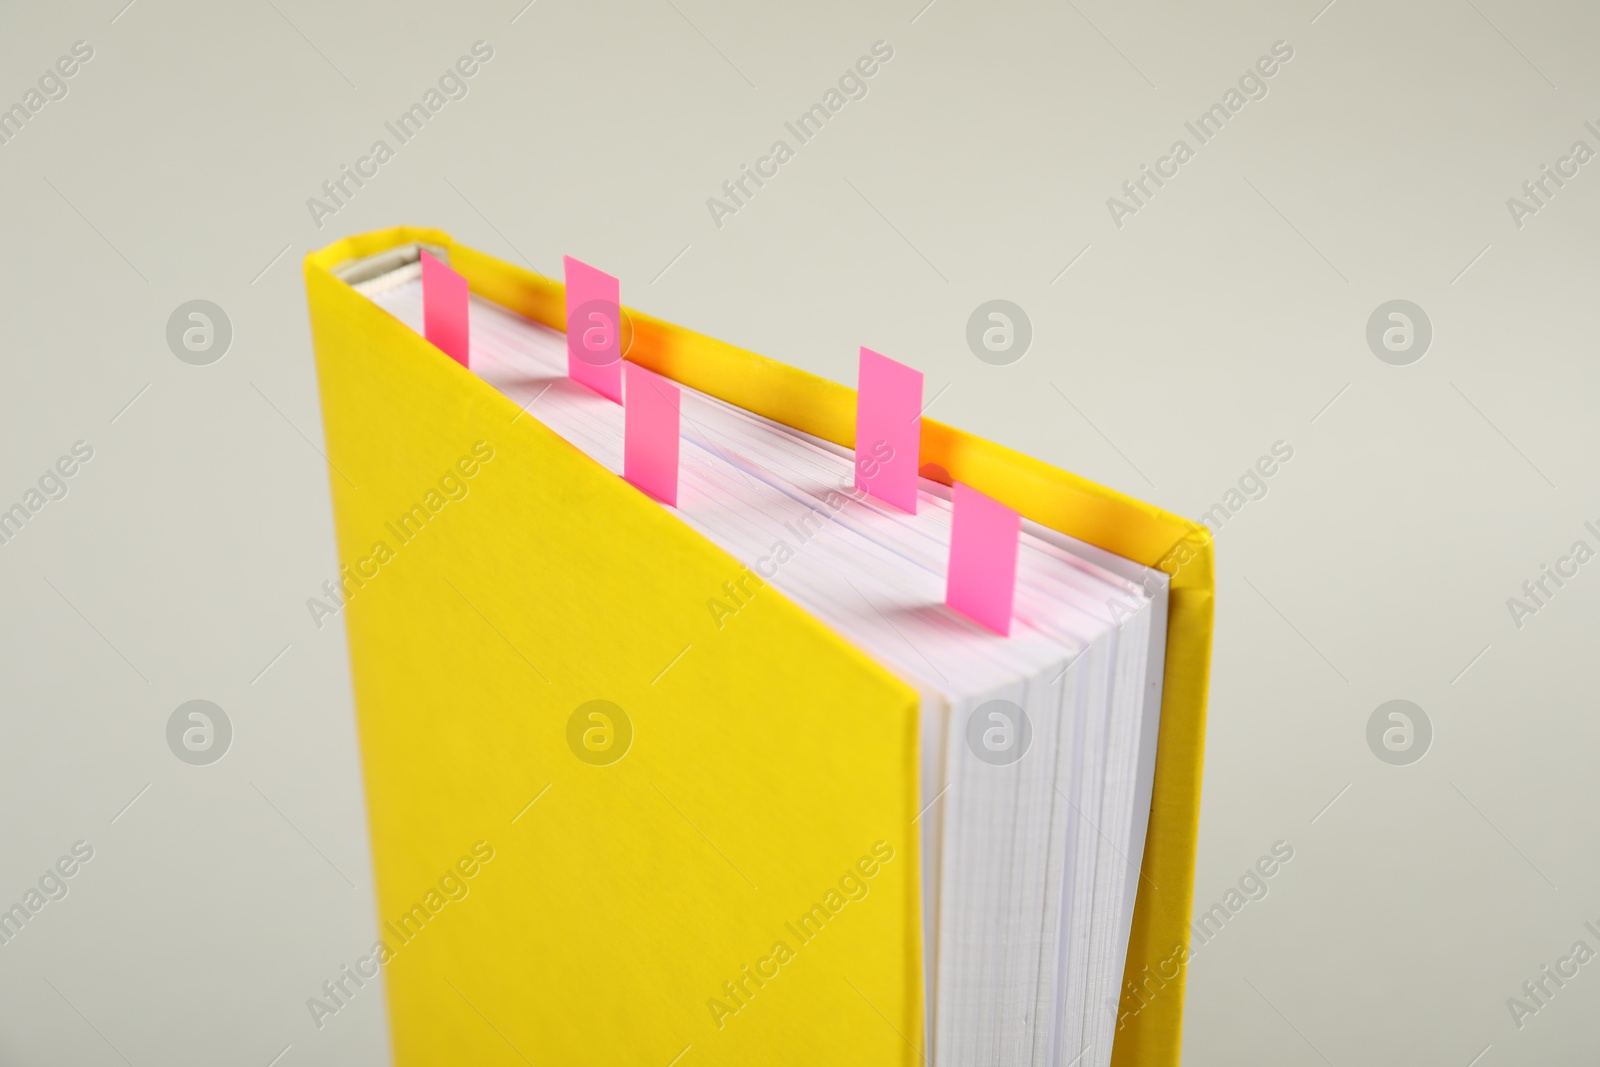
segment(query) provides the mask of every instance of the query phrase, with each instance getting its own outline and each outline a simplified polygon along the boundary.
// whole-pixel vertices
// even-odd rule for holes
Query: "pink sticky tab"
[[[1015,591],[1020,531],[1020,514],[959,481],[953,487],[951,544],[948,568],[946,605],[1002,636],[1009,636]]]
[[[920,437],[920,417],[923,388],[923,373],[866,348],[862,346],[859,359],[855,459],[855,487],[912,514],[916,514]]]
[[[624,423],[624,478],[636,487],[669,506],[677,505],[680,429],[680,390],[675,384],[636,364],[626,362],[624,369],[626,391]]]
[[[620,296],[618,279],[571,257],[564,257],[568,364],[569,377],[619,404],[623,402],[620,338]]]
[[[464,367],[469,366],[468,282],[443,262],[424,250],[420,254],[422,270],[424,332],[426,339]]]

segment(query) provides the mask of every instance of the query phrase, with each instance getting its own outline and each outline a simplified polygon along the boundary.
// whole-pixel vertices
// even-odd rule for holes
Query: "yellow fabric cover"
[[[476,295],[561,330],[563,286],[463,246],[439,230],[400,227],[346,238],[304,259],[341,563],[352,594],[344,607],[362,752],[396,1064],[695,1064],[915,1064],[923,1061],[915,692],[769,587],[718,630],[705,603],[744,573],[742,566],[332,275],[337,264],[414,241],[443,246]],[[1125,991],[1114,1065],[1178,1063],[1184,974],[1168,960],[1188,941],[1212,621],[1211,546],[1205,528],[927,418],[920,458],[1048,526],[1173,575],[1154,799],[1128,961],[1130,980],[1150,971],[1141,1001]],[[853,446],[854,392],[847,388],[631,310],[630,361],[839,445]],[[629,752],[606,767],[582,762],[568,745],[568,718],[597,698],[620,705],[635,731]]]

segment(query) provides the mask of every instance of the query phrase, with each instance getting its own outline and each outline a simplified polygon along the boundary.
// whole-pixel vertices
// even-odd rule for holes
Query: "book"
[[[437,231],[398,229],[341,241],[306,260],[364,767],[395,1062],[789,1062],[1070,1064],[1176,1062],[1183,976],[1169,962],[1188,925],[1210,621],[1210,546],[1202,528],[929,421],[922,425],[914,515],[860,491],[850,391],[630,311],[617,349],[670,385],[682,422],[674,501],[626,481],[626,404],[569,376],[561,286],[458,245]],[[1001,637],[944,606],[945,574],[961,493],[975,491],[1021,513],[1013,627]],[[468,357],[430,345],[422,278],[425,255],[447,263],[470,284]],[[467,851],[481,858],[458,900],[431,887]]]

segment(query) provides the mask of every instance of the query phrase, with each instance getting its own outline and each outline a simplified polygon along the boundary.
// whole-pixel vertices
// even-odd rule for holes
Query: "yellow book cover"
[[[426,229],[396,228],[348,238],[307,256],[304,266],[323,413],[377,888],[375,947],[387,985],[396,1064],[914,1064],[924,1062],[916,692],[776,590],[749,601],[736,626],[707,641],[706,599],[744,571],[742,564],[551,431],[334,274],[339,265],[418,242],[443,249],[474,295],[558,330],[564,327],[564,287]],[[1171,576],[1163,692],[1153,797],[1113,1061],[1119,1067],[1178,1063],[1210,653],[1213,581],[1210,539],[1203,527],[926,418],[919,459],[1041,524]],[[628,360],[757,414],[846,447],[854,446],[854,391],[632,310]]]

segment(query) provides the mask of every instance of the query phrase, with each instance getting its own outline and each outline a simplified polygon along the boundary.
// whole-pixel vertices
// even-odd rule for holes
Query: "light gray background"
[[[1600,120],[1600,10],[1586,4],[1464,0],[1177,3],[907,1],[758,6],[713,0],[399,2],[102,0],[3,6],[0,103],[8,106],[80,38],[95,56],[0,154],[4,389],[0,389],[0,505],[10,506],[80,438],[95,456],[0,554],[0,904],[9,905],[80,838],[96,855],[0,955],[0,1064],[368,1064],[388,1059],[382,993],[371,987],[317,1030],[304,1002],[371,942],[375,915],[342,629],[313,627],[304,602],[336,568],[299,258],[343,234],[401,223],[441,226],[477,248],[554,274],[568,252],[620,275],[626,303],[843,382],[863,342],[926,370],[931,415],[1196,519],[1279,439],[1295,456],[1218,536],[1217,620],[1196,903],[1209,908],[1280,838],[1296,855],[1191,963],[1184,1057],[1189,1064],[1582,1064],[1600,1055],[1600,964],[1590,964],[1519,1031],[1505,1002],[1600,920],[1595,693],[1600,563],[1591,563],[1519,630],[1505,601],[1598,521],[1594,286],[1600,163],[1590,164],[1519,230],[1505,202]],[[880,38],[896,50],[871,87],[719,230],[704,204]],[[495,56],[425,130],[319,230],[304,204],[480,38]],[[1295,57],[1145,208],[1115,227],[1105,200],[1159,155],[1279,39]],[[991,297],[1016,301],[1032,317],[1033,350],[1006,368],[980,363],[964,343],[967,315]],[[180,363],[163,339],[169,312],[193,297],[216,301],[233,321],[233,348],[211,367]],[[190,767],[166,748],[166,718],[193,697],[225,707],[236,734],[221,763]],[[1436,336],[1420,363],[1390,367],[1366,348],[1368,314],[1394,297],[1423,306]],[[1436,734],[1421,763],[1390,767],[1366,747],[1367,717],[1392,697],[1422,705]]]

